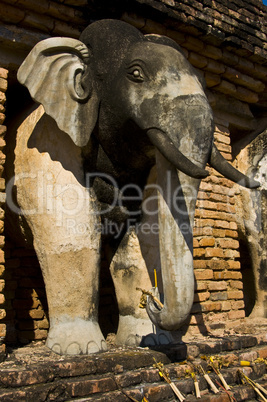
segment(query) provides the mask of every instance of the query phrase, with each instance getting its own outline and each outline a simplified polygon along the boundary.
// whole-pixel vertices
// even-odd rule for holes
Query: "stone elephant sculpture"
[[[192,229],[196,198],[200,179],[209,175],[205,168],[207,162],[228,178],[251,188],[257,187],[258,183],[234,169],[219,153],[213,143],[213,116],[199,77],[183,55],[178,45],[171,38],[155,35],[144,35],[128,24],[114,20],[102,20],[89,25],[78,40],[69,38],[49,38],[37,44],[24,61],[18,72],[18,80],[27,87],[33,99],[41,105],[30,113],[17,130],[15,157],[15,185],[17,202],[33,236],[33,242],[44,278],[49,309],[50,325],[47,346],[59,354],[83,354],[106,350],[106,344],[98,324],[98,296],[101,235],[101,219],[122,229],[115,235],[120,241],[111,263],[111,271],[118,300],[120,314],[117,341],[122,344],[139,344],[142,337],[153,332],[154,325],[170,332],[179,328],[187,317],[192,306],[194,293]],[[135,287],[154,290],[152,276],[155,267],[158,271],[161,265],[162,281],[159,287],[164,296],[164,308],[158,308],[151,296],[147,297],[146,311],[139,309],[140,292]]]

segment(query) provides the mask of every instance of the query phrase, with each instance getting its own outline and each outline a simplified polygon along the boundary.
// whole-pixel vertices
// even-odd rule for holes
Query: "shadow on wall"
[[[5,323],[7,327],[6,343],[13,346],[17,346],[29,343],[34,340],[36,341],[46,339],[49,327],[48,309],[44,282],[38,260],[34,250],[24,247],[18,247],[6,237],[6,244],[5,248],[6,260],[5,281],[6,285],[4,289],[6,314]],[[116,333],[118,325],[118,309],[113,282],[109,270],[109,265],[105,253],[108,249],[105,245],[101,263],[100,291],[99,310],[99,320],[102,331],[105,337],[110,333]]]
[[[248,317],[251,313],[254,307],[256,299],[255,279],[252,266],[252,261],[250,253],[248,244],[246,240],[241,238],[239,241],[240,260],[241,266],[241,270],[243,286],[245,316]]]
[[[6,257],[5,282],[6,317],[5,319],[7,328],[6,341],[7,344],[26,344],[33,340],[40,340],[46,338],[49,325],[48,321],[47,304],[43,279],[37,258],[33,250],[21,247],[17,247],[6,237],[5,253]]]

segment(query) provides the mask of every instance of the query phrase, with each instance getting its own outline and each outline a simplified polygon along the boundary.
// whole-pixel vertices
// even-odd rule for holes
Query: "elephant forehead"
[[[173,99],[185,95],[199,94],[204,96],[204,92],[201,84],[196,74],[183,55],[176,50],[167,46],[151,43],[147,43],[142,46],[139,44],[134,46],[134,49],[131,53],[131,60],[129,65],[138,65],[141,60],[141,66],[144,66],[144,81],[142,84],[133,86],[131,88],[132,101],[136,104],[140,104],[144,100],[153,98],[155,94],[161,95],[165,98]]]
[[[200,95],[204,97],[204,93],[198,81],[188,74],[185,74],[179,81],[175,78],[174,74],[170,71],[160,71],[152,82],[149,82],[145,85],[138,87],[131,88],[130,95],[131,104],[135,105],[137,107],[141,105],[145,101],[151,100],[157,98],[158,106],[166,104],[167,105],[170,101],[177,100],[184,98],[184,96]]]

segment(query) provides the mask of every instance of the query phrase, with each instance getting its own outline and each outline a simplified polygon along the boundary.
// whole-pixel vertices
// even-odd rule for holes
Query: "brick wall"
[[[125,21],[135,26],[144,33],[156,33],[169,36],[180,45],[189,61],[205,78],[209,100],[214,112],[216,125],[215,137],[216,145],[226,159],[232,161],[232,147],[243,134],[257,128],[254,111],[266,107],[267,64],[265,27],[266,11],[260,0],[234,0],[230,2],[223,0],[185,0],[180,2],[151,0],[130,1],[126,4],[118,0],[113,3],[118,5],[116,12]],[[195,301],[187,330],[189,334],[219,329],[222,322],[239,319],[245,317],[242,268],[240,261],[239,235],[236,220],[235,198],[240,189],[209,167],[211,175],[201,183],[196,210],[194,237],[194,251],[196,286]],[[47,37],[63,35],[77,38],[89,20],[101,15],[93,12],[91,2],[86,0],[64,1],[0,0],[0,20],[3,25],[0,35],[1,66],[0,73],[0,124],[3,124],[7,70],[10,70],[9,87],[17,85],[15,76],[18,66],[35,43]],[[6,299],[0,318],[6,324],[0,324],[0,337],[4,335],[7,324],[7,342],[26,342],[33,339],[43,339],[47,337],[48,321],[46,299],[40,268],[34,252],[16,247],[9,239],[5,245],[6,267],[0,265],[0,292],[5,284],[4,295],[0,293],[1,303]],[[117,313],[111,281],[105,276],[101,291],[101,320],[106,332],[116,329]],[[4,238],[1,234],[3,229],[3,214],[0,210],[0,247],[4,246]],[[103,17],[114,17],[114,11],[107,5]],[[11,109],[15,98],[7,95],[7,107]],[[108,271],[106,258],[101,261],[106,275]],[[4,185],[0,178],[0,204]],[[0,135],[5,134],[5,127],[0,125]],[[0,150],[5,144],[0,136]],[[0,163],[4,162],[4,156],[0,153]],[[4,261],[1,249],[0,264]]]

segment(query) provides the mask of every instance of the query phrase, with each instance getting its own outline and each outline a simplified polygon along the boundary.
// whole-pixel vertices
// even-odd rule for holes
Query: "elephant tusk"
[[[147,132],[148,137],[152,143],[160,152],[163,156],[179,170],[184,173],[193,178],[199,179],[207,177],[210,174],[204,169],[199,167],[192,162],[177,149],[167,135],[163,132],[158,129],[149,129]]]
[[[209,162],[210,166],[217,170],[220,173],[227,178],[237,183],[242,186],[252,189],[257,188],[261,185],[260,184],[259,182],[253,179],[248,177],[236,169],[230,164],[224,158],[218,150],[214,143],[213,145]]]

